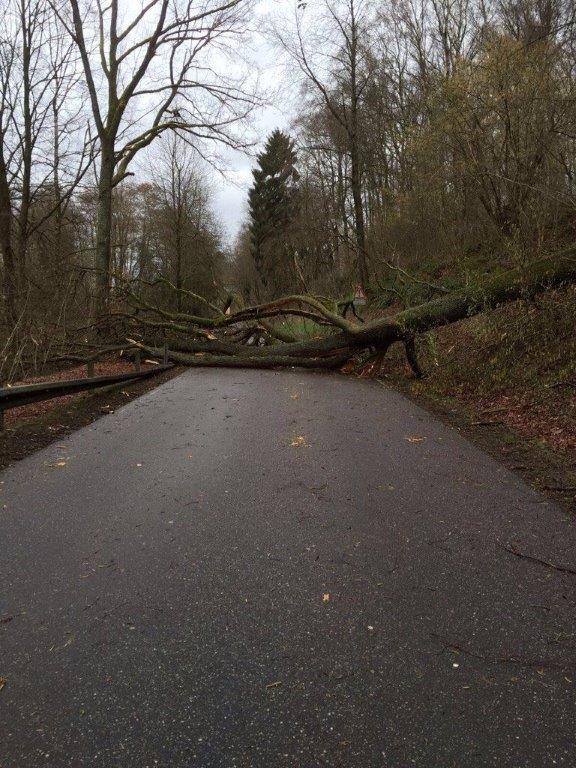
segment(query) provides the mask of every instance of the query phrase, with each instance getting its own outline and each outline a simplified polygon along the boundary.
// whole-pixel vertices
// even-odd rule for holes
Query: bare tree
[[[161,202],[160,216],[164,247],[167,254],[168,277],[173,281],[176,288],[176,306],[179,312],[183,307],[185,281],[194,278],[193,290],[210,293],[212,278],[210,274],[212,261],[208,246],[215,230],[209,207],[209,184],[190,147],[182,138],[174,134],[164,140],[159,162],[159,171],[156,184]]]
[[[30,238],[47,220],[66,205],[90,164],[90,133],[83,134],[77,118],[82,105],[74,91],[78,83],[78,70],[72,54],[72,46],[64,44],[63,30],[50,6],[40,0],[8,0],[3,9],[4,36],[0,41],[0,192],[3,227],[1,236],[4,265],[4,292],[8,313],[13,319],[24,296],[28,280],[27,269]],[[46,189],[52,188],[52,206],[45,205]],[[42,196],[42,214],[34,210],[35,203]]]
[[[9,167],[11,154],[8,139],[11,128],[14,106],[11,96],[10,84],[15,64],[16,48],[13,40],[7,35],[0,40],[0,248],[3,264],[3,294],[9,320],[13,323],[16,318],[16,274],[12,232],[12,193]],[[7,7],[3,8],[3,16],[0,20],[4,29],[8,29],[7,18]]]
[[[96,278],[94,317],[103,319],[109,311],[110,287],[112,200],[113,189],[130,174],[129,166],[138,153],[166,131],[174,131],[199,140],[215,140],[235,147],[243,144],[233,129],[250,113],[255,100],[243,74],[235,78],[221,73],[222,58],[227,52],[227,45],[243,31],[250,0],[147,0],[131,18],[123,18],[120,0],[93,4],[87,0],[61,0],[56,8],[81,56],[100,151],[95,256]]]
[[[365,290],[369,289],[370,278],[367,261],[363,189],[364,159],[360,137],[360,118],[363,99],[372,75],[371,60],[369,54],[369,14],[365,0],[323,0],[314,9],[314,18],[305,17],[308,10],[304,4],[296,9],[291,25],[275,25],[273,37],[297,65],[316,97],[343,132],[349,163],[349,186],[352,199],[357,268],[360,283]]]

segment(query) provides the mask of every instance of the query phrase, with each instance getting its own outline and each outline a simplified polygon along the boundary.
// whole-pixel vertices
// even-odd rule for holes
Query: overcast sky
[[[252,181],[251,169],[255,166],[255,160],[244,153],[229,151],[226,155],[226,164],[230,167],[223,175],[213,172],[213,202],[214,212],[223,228],[228,241],[232,243],[247,212],[247,193]],[[259,111],[255,121],[255,130],[262,144],[269,133],[275,128],[285,128],[289,126],[291,118],[290,114],[282,111],[275,107],[269,107]]]
[[[254,115],[253,132],[259,143],[254,149],[254,153],[260,150],[268,134],[276,128],[288,129],[294,117],[294,93],[288,92],[284,67],[279,60],[278,52],[274,50],[263,34],[255,34],[253,42],[253,50],[252,55],[260,69],[263,89],[272,92],[277,89],[281,83],[284,87],[279,88],[282,95],[271,96],[269,106],[261,109]],[[255,159],[247,154],[230,150],[224,153],[225,163],[228,167],[224,177],[220,174],[213,173],[213,199],[214,211],[229,242],[233,241],[247,213],[247,194],[252,180],[251,171],[255,164]],[[266,19],[281,9],[292,6],[295,0],[262,0],[257,7],[256,16],[263,21],[256,25],[262,27]]]
[[[254,63],[254,69],[258,69],[261,93],[267,95],[267,106],[260,108],[253,114],[248,131],[251,140],[256,142],[249,152],[236,151],[222,146],[207,145],[201,148],[209,154],[218,166],[218,170],[202,162],[202,168],[207,171],[211,192],[213,210],[227,243],[231,246],[247,214],[247,194],[252,181],[252,169],[255,165],[255,156],[262,148],[268,134],[276,128],[288,130],[296,114],[296,90],[293,83],[287,75],[287,66],[262,31],[270,18],[293,8],[297,0],[260,0],[256,6],[253,26],[255,30],[251,38],[251,44],[241,51],[243,67],[246,60]],[[137,176],[149,176],[154,164],[154,154],[157,149],[155,145],[142,155],[134,163]],[[136,7],[140,5],[143,0],[127,0]],[[230,65],[227,59],[224,68]]]

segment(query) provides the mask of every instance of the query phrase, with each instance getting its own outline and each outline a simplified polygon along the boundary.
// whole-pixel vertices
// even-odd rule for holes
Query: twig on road
[[[466,655],[489,664],[512,664],[528,668],[545,669],[543,668],[555,669],[564,671],[572,668],[571,666],[549,660],[533,659],[527,659],[516,655],[504,656],[490,656],[473,650],[451,641],[436,633],[431,633],[431,636],[443,642],[445,649]]]
[[[519,551],[512,545],[503,545],[499,544],[503,549],[517,557],[535,562],[543,566],[562,572],[570,573],[576,575],[576,569],[565,566],[555,564],[551,562]]]

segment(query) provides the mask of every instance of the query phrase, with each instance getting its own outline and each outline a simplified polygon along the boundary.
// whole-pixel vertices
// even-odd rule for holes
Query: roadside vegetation
[[[439,330],[419,340],[419,352],[425,377],[409,384],[413,392],[443,399],[450,398],[462,404],[472,412],[479,427],[506,426],[527,439],[539,441],[571,457],[576,470],[576,342],[572,331],[576,310],[576,291],[571,287],[542,294],[532,302],[517,302]],[[405,362],[400,354],[393,355],[377,371],[368,369],[364,373],[391,378],[406,377]]]

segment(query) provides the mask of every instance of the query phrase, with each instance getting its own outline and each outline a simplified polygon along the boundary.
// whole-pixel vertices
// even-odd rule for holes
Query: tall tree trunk
[[[349,222],[346,207],[346,176],[344,166],[344,157],[341,151],[337,153],[337,185],[335,209],[341,220],[342,226],[343,241],[347,246],[349,234],[348,229]],[[345,275],[346,267],[346,256],[345,251],[338,236],[338,227],[336,230],[336,250],[338,257],[339,276]]]
[[[182,295],[181,291],[183,286],[182,285],[182,256],[180,243],[178,246],[176,264],[176,286],[178,290],[177,297],[177,309],[180,313],[182,310]]]
[[[95,256],[95,290],[93,308],[93,322],[102,323],[109,316],[110,286],[112,215],[112,203],[114,164],[114,157],[113,146],[106,146],[103,142],[98,187],[97,214]]]
[[[351,186],[354,208],[355,229],[358,273],[360,283],[365,293],[369,290],[369,274],[367,265],[365,245],[365,230],[364,215],[362,195],[362,176],[358,149],[356,145],[356,140],[354,135],[350,153],[351,165]]]
[[[22,169],[21,198],[20,207],[18,215],[17,242],[17,266],[20,291],[24,292],[26,284],[26,266],[28,251],[29,229],[29,223],[31,204],[31,187],[33,144],[32,131],[33,117],[31,103],[31,91],[32,87],[31,62],[32,37],[35,30],[35,22],[32,17],[26,3],[22,0],[20,10],[22,45],[22,115],[23,125],[21,165]]]
[[[177,295],[177,310],[182,312],[182,295],[181,291],[183,286],[182,283],[182,244],[183,214],[181,201],[178,198],[177,205],[177,216],[176,249],[176,268],[175,283],[178,290]],[[180,190],[178,190],[179,194],[180,196]]]
[[[11,198],[6,165],[0,136],[0,252],[3,263],[3,291],[8,321],[14,323],[17,317],[17,280],[12,242],[12,217]]]
[[[60,180],[60,147],[59,143],[60,137],[60,126],[58,102],[56,95],[52,102],[53,124],[53,189],[55,200],[58,206],[55,212],[56,224],[56,228],[54,250],[58,258],[62,257],[61,251],[62,241],[63,210],[62,201],[62,192]]]
[[[358,29],[356,20],[354,0],[349,0],[350,16],[350,33],[349,42],[351,99],[350,106],[350,119],[348,127],[348,137],[350,157],[351,187],[353,200],[356,243],[356,252],[359,281],[365,293],[369,292],[369,275],[367,265],[365,245],[365,233],[364,210],[362,192],[362,161],[359,144],[358,133],[359,110],[358,61]]]

